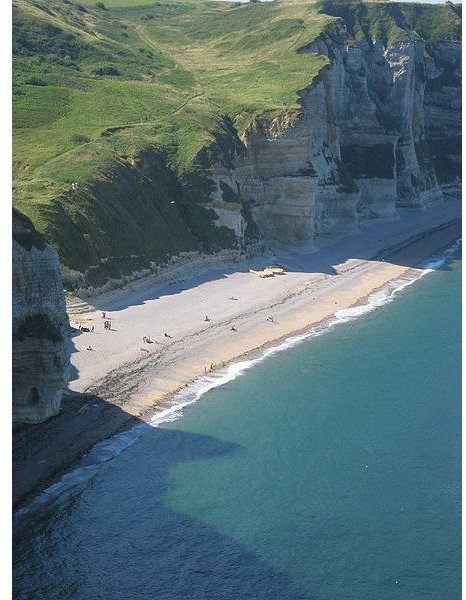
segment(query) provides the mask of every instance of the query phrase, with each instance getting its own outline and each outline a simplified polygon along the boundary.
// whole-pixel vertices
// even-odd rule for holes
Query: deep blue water
[[[188,599],[455,600],[460,598],[460,312],[461,262],[457,259],[406,288],[394,301],[365,316],[268,358],[229,384],[210,391],[186,410],[179,420],[146,430],[135,444],[103,466],[73,494],[27,516],[16,535],[14,583],[15,598],[48,599]]]

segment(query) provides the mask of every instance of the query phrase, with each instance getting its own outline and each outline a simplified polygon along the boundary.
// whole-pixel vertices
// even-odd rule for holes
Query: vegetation
[[[65,265],[75,268],[99,267],[101,257],[130,257],[130,240],[137,236],[141,264],[170,252],[194,249],[208,251],[234,243],[230,235],[215,225],[214,214],[198,205],[208,198],[208,168],[213,155],[228,164],[239,136],[256,117],[266,118],[299,109],[298,95],[328,62],[328,57],[296,52],[326,30],[329,34],[350,37],[382,38],[386,44],[405,36],[400,14],[425,36],[435,29],[434,36],[455,38],[458,18],[453,8],[385,3],[285,1],[238,3],[197,0],[82,0],[13,0],[13,33],[14,203],[56,247]],[[111,182],[123,177],[129,184],[123,187],[126,197]],[[146,170],[139,157],[153,155]]]
[[[47,314],[43,313],[39,313],[25,317],[19,324],[13,334],[14,339],[21,341],[27,338],[32,338],[47,339],[55,343],[63,341],[63,338],[59,328],[53,322]]]

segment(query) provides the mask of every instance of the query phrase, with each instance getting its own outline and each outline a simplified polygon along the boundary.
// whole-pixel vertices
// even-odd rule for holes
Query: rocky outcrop
[[[273,119],[265,117],[252,123],[242,138],[243,150],[236,155],[233,168],[226,172],[223,167],[215,172],[229,195],[234,191],[237,199],[236,216],[240,217],[242,204],[246,203],[261,235],[269,246],[285,243],[304,243],[308,246],[319,236],[357,231],[360,221],[375,218],[393,218],[400,207],[421,210],[442,199],[441,183],[455,182],[460,175],[460,44],[438,44],[428,55],[425,43],[408,30],[405,39],[387,46],[377,41],[341,42],[326,34],[300,51],[304,53],[314,53],[327,56],[330,63],[300,96],[301,111]],[[219,188],[212,206],[221,218],[223,207],[219,209],[221,192]],[[241,225],[235,224],[235,234],[241,233]],[[233,212],[231,200],[223,202]]]
[[[13,219],[13,270],[12,291],[13,303],[12,307],[13,319],[13,422],[32,423],[39,423],[58,413],[64,387],[67,383],[69,362],[68,341],[69,324],[66,312],[61,271],[57,253],[34,229],[30,221],[18,212],[14,210]]]

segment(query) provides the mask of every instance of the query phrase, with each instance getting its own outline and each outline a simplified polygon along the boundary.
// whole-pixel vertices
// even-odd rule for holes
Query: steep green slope
[[[158,230],[173,233],[173,244],[165,240],[138,246],[145,256],[159,257],[184,249],[207,249],[204,238],[212,238],[210,249],[224,245],[229,233],[212,226],[212,216],[187,207],[189,203],[205,199],[205,183],[198,178],[196,188],[180,210],[168,204],[181,193],[176,186],[192,190],[192,173],[200,174],[199,152],[210,145],[221,131],[227,115],[240,131],[255,115],[270,111],[296,109],[297,90],[304,87],[327,61],[322,57],[297,55],[296,48],[314,39],[331,18],[317,13],[315,5],[242,5],[196,2],[155,2],[146,7],[132,1],[115,3],[126,7],[108,10],[68,2],[17,0],[14,5],[14,198],[16,204],[57,247],[64,263],[77,270],[98,262],[100,257],[124,253],[136,231],[147,229],[147,217],[151,217],[155,237]],[[108,181],[109,172],[127,167],[134,170],[134,160],[142,150],[151,150],[163,158],[165,179],[170,181],[148,215],[146,210],[133,210],[125,228],[117,236],[108,218],[96,221],[96,212],[118,213],[114,200],[96,206],[93,184]],[[126,203],[145,206],[144,193],[137,182]],[[78,190],[70,190],[73,182],[80,184]],[[200,230],[192,225],[200,220]]]
[[[109,0],[103,4],[88,0],[13,0],[13,31],[14,203],[56,247],[64,264],[80,272],[95,264],[95,281],[148,264],[150,259],[161,259],[185,249],[211,251],[236,244],[231,231],[214,225],[214,214],[200,206],[208,197],[210,186],[207,176],[211,154],[227,163],[241,131],[257,116],[296,111],[298,94],[329,61],[324,57],[296,52],[326,30],[337,36],[376,36],[388,42],[407,35],[398,23],[400,13],[418,26],[420,35],[449,35],[456,25],[451,11],[443,7],[402,6],[396,4],[281,1],[245,4],[196,0]]]

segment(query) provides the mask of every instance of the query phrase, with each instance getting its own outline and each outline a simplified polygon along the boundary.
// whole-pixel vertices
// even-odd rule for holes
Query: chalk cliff
[[[61,271],[57,253],[33,227],[30,221],[17,211],[13,212],[13,269],[12,287],[13,303],[12,307],[13,319],[13,422],[32,423],[39,423],[58,413],[64,387],[67,383],[69,362],[68,341],[69,322],[66,312]]]
[[[123,110],[120,126],[73,135],[83,143],[37,174],[45,189],[43,199],[22,154],[18,163],[18,178],[31,179],[30,186],[17,185],[17,206],[26,212],[59,252],[66,288],[83,297],[150,275],[165,278],[177,268],[180,272],[289,245],[311,248],[323,239],[359,231],[362,221],[400,217],[402,209],[425,210],[448,194],[459,196],[461,169],[461,7],[447,2],[445,6],[402,3],[320,0],[316,3],[294,2],[261,3],[228,7],[231,30],[226,40],[223,26],[227,13],[215,14],[210,29],[191,12],[192,2],[184,7],[187,22],[174,18],[164,46],[167,53],[176,27],[188,26],[185,33],[193,45],[185,47],[208,53],[209,60],[200,70],[182,55],[177,58],[187,70],[181,79],[174,73],[172,86],[193,84],[192,95],[172,113],[154,91],[163,79],[151,78],[151,115],[126,118]],[[48,61],[57,41],[47,27],[38,41],[24,14],[17,22],[17,56],[27,62],[33,41],[37,41],[36,53],[49,41],[43,60]],[[238,52],[241,39],[257,51],[258,60],[229,72],[229,53]],[[32,86],[18,79],[19,105],[57,83],[56,79],[36,82]],[[169,18],[155,2],[145,33],[157,39],[159,25]],[[31,125],[28,112],[19,112],[17,128],[22,137]],[[60,18],[82,19],[71,6],[61,7]],[[104,81],[91,70],[91,85],[117,84],[119,80]],[[71,185],[75,152],[80,180],[78,187]],[[80,52],[72,60],[70,75],[76,78]],[[291,80],[284,99],[273,92]],[[82,84],[81,73],[68,92],[73,95]],[[276,58],[268,53],[280,34]],[[138,35],[142,28],[139,16],[131,26]],[[123,27],[116,12],[111,14],[114,26]],[[59,162],[55,189],[49,186]],[[291,18],[299,3],[302,19]],[[102,14],[97,10],[92,18],[99,24]],[[77,115],[77,125],[86,121],[86,115]],[[88,164],[95,160],[99,165],[94,172]],[[137,12],[126,15],[131,23]],[[260,28],[262,17],[269,26]],[[122,57],[127,46],[118,47]]]
[[[245,225],[240,218],[245,203],[262,237],[269,246],[284,243],[312,243],[318,236],[356,231],[361,220],[394,217],[399,207],[422,210],[442,199],[442,186],[457,186],[461,171],[460,141],[461,107],[460,70],[461,46],[457,43],[440,43],[427,55],[425,42],[408,32],[408,39],[385,47],[380,41],[343,43],[326,34],[300,51],[328,56],[330,63],[301,95],[301,110],[292,116],[255,120],[242,137],[242,148],[235,157],[230,171],[218,164],[214,170],[217,189],[213,206],[222,225],[233,228],[240,238]],[[231,196],[235,191],[237,202],[235,213],[230,198],[225,198],[225,191]]]

